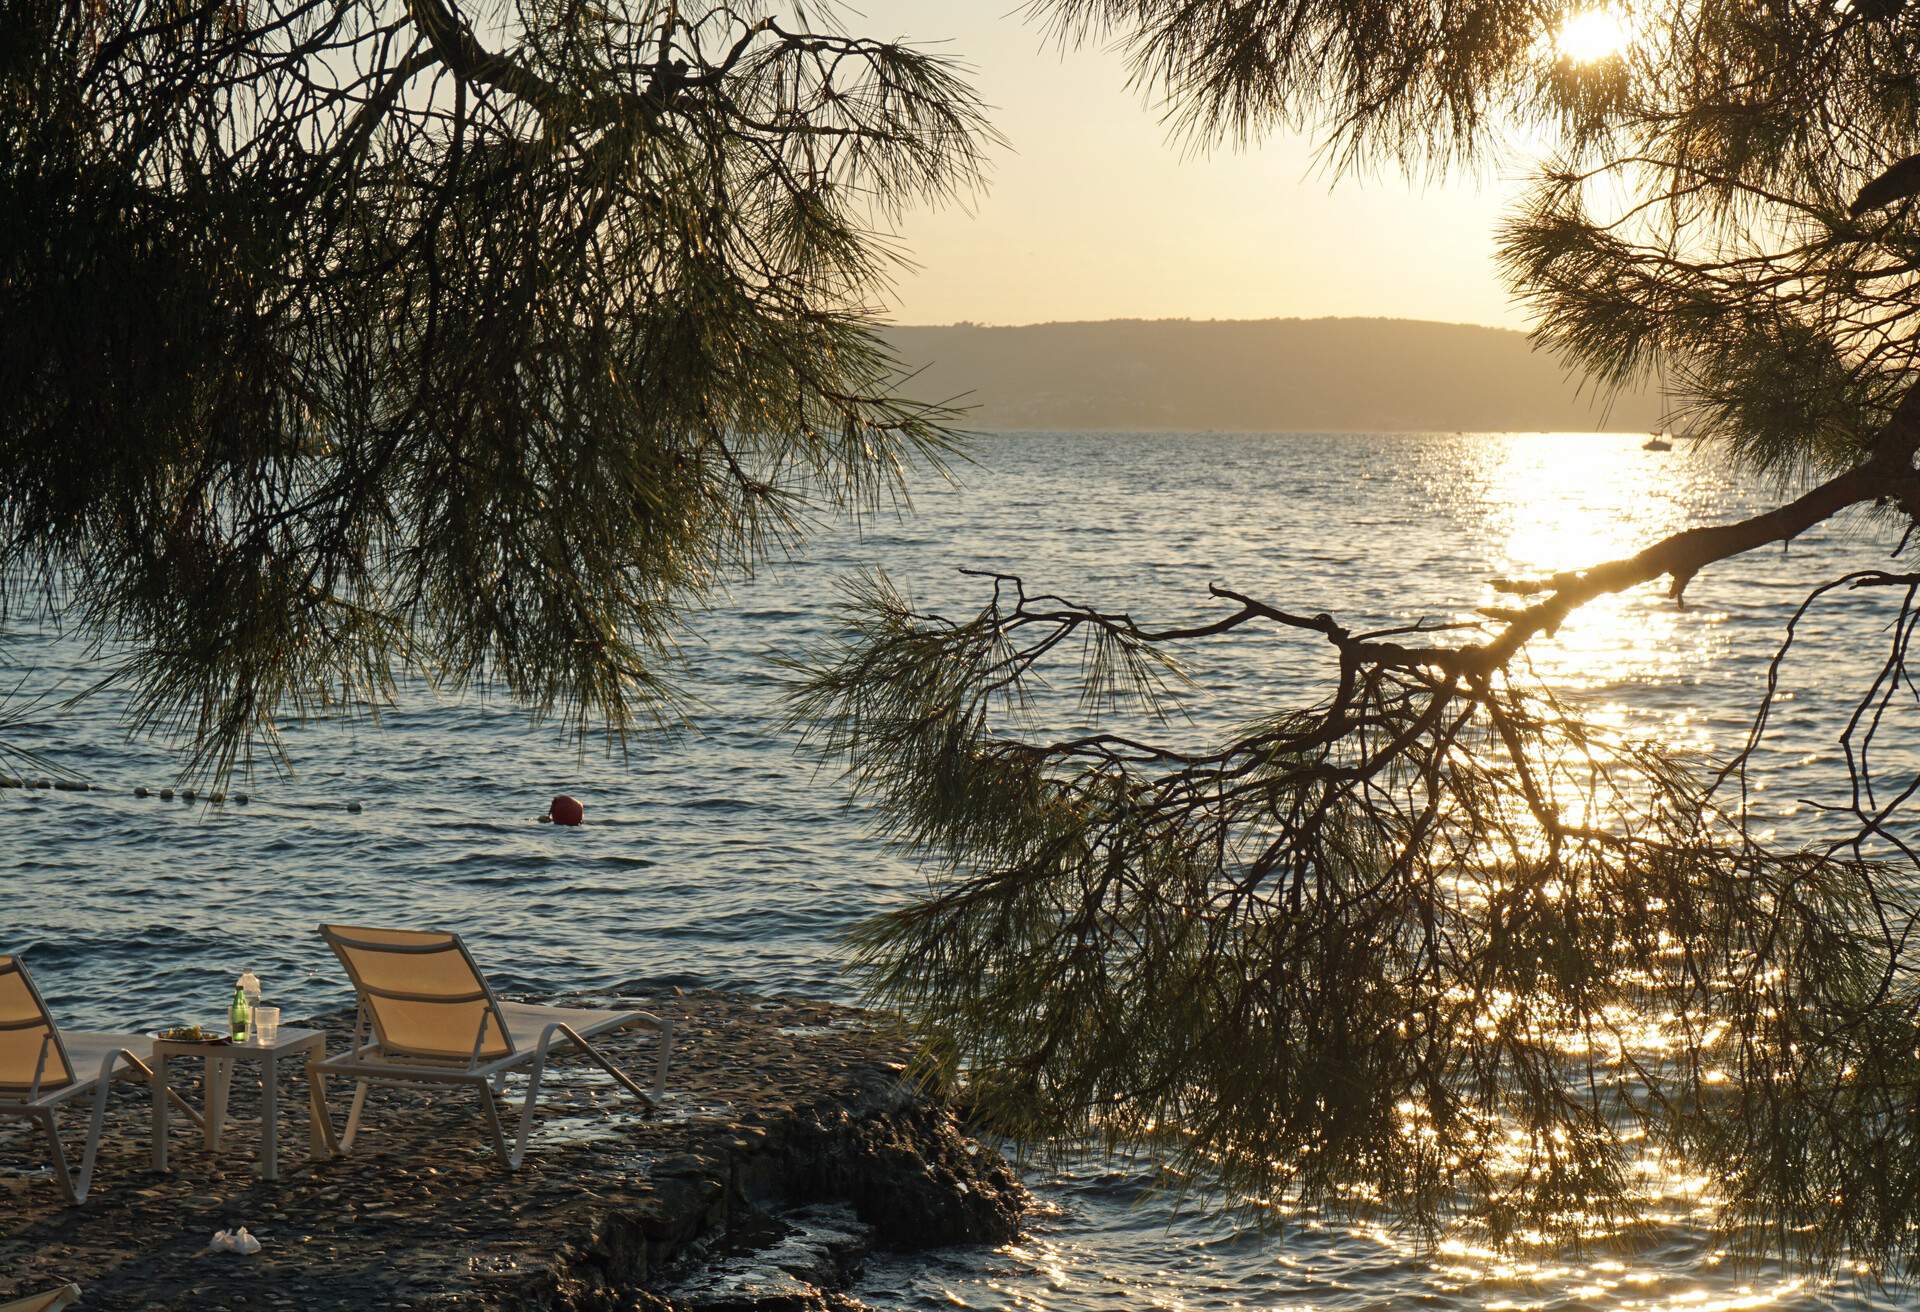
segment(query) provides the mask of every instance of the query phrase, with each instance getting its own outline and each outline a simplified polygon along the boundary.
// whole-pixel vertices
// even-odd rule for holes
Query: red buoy
[[[548,815],[553,823],[561,825],[578,825],[582,823],[584,814],[583,804],[571,796],[559,795],[552,800]]]

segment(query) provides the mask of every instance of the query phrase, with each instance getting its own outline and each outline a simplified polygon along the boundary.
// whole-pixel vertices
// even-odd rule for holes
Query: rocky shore
[[[215,1160],[183,1117],[174,1117],[169,1175],[150,1169],[146,1088],[126,1083],[112,1101],[93,1194],[82,1209],[63,1208],[26,1123],[0,1119],[0,1299],[73,1279],[85,1289],[85,1309],[553,1309],[557,1312],[857,1312],[863,1305],[848,1292],[868,1251],[1007,1242],[1014,1235],[1026,1195],[996,1151],[968,1137],[943,1099],[904,1080],[911,1046],[883,1017],[818,1002],[697,991],[673,996],[568,999],[586,1005],[631,1005],[672,1012],[677,1027],[669,1098],[650,1116],[588,1062],[566,1058],[548,1072],[539,1124],[525,1166],[510,1176],[496,1166],[471,1093],[375,1089],[351,1155],[308,1163],[304,1075],[283,1077],[281,1180],[267,1184],[252,1173],[257,1128],[233,1127]],[[608,1051],[636,1072],[651,1069],[653,1036],[636,1030],[609,1040]],[[213,1232],[245,1225],[262,1243],[252,1257],[207,1251]],[[75,1107],[62,1122],[70,1152],[84,1142],[84,1114]],[[252,1115],[258,1091],[235,1080],[235,1114]],[[348,1016],[303,1022],[338,1034],[344,1047]],[[336,1126],[344,1116],[348,1090],[337,1080],[331,1090]],[[197,1062],[175,1062],[175,1083],[198,1077]]]

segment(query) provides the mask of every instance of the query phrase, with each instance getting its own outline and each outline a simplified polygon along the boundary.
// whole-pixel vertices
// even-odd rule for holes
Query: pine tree
[[[951,63],[902,44],[864,39],[760,7],[656,0],[9,0],[0,10],[0,621],[34,607],[105,643],[137,728],[180,732],[192,745],[187,770],[220,776],[275,742],[280,718],[332,705],[377,706],[400,678],[500,687],[538,712],[617,733],[666,706],[678,625],[714,585],[796,539],[809,506],[863,506],[899,493],[903,466],[950,450],[949,412],[901,395],[896,364],[874,332],[875,302],[896,254],[879,230],[902,205],[973,188],[990,132]]]
[[[1575,1233],[1631,1209],[1631,1162],[1651,1143],[1709,1174],[1732,1235],[1823,1262],[1841,1255],[1904,1271],[1920,1256],[1920,893],[1903,813],[1920,776],[1874,777],[1868,763],[1891,701],[1913,694],[1905,663],[1920,575],[1894,566],[1830,581],[1801,613],[1843,595],[1884,598],[1891,639],[1845,741],[1855,800],[1817,847],[1776,851],[1750,832],[1743,791],[1752,748],[1706,770],[1591,724],[1528,673],[1522,655],[1598,595],[1663,584],[1677,600],[1700,570],[1864,507],[1897,553],[1920,518],[1914,316],[1920,304],[1920,8],[1892,3],[1627,2],[1596,18],[1531,0],[1036,0],[1064,42],[1118,42],[1142,87],[1194,143],[1252,143],[1276,126],[1314,127],[1340,166],[1470,167],[1519,142],[1553,142],[1529,196],[1501,233],[1501,261],[1546,345],[1607,383],[1667,377],[1678,423],[1728,464],[1778,478],[1780,504],[1747,520],[1689,528],[1626,558],[1493,585],[1509,599],[1466,623],[1369,631],[1218,585],[1201,619],[1153,624],[1118,599],[1090,605],[992,574],[981,611],[959,621],[921,613],[879,576],[853,586],[851,628],[795,668],[794,717],[933,877],[926,896],[867,925],[857,946],[869,984],[926,1026],[935,1067],[970,1078],[976,1106],[1014,1134],[1152,1144],[1230,1200],[1391,1212],[1434,1231],[1467,1213],[1498,1236]],[[1273,712],[1222,741],[1188,742],[1160,712],[1184,648],[1258,630],[1323,645],[1332,695]],[[1028,727],[1033,696],[1077,683],[1090,731],[1051,738]]]

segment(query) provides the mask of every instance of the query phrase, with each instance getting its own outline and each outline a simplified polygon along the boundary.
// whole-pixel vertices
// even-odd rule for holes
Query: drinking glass
[[[251,1021],[252,1041],[263,1046],[271,1046],[276,1042],[281,1013],[278,1007],[257,1007],[253,1012]]]

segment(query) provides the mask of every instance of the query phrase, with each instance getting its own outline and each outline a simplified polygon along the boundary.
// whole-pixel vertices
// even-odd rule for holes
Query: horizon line
[[[1101,319],[1068,319],[1015,323],[998,323],[974,320],[958,320],[946,323],[912,323],[885,321],[882,328],[925,329],[967,328],[993,330],[1007,330],[1031,328],[1092,326],[1116,324],[1169,325],[1254,325],[1284,323],[1389,323],[1477,329],[1526,337],[1533,335],[1528,330],[1489,324],[1375,314],[1371,315],[1273,316],[1262,318],[1243,318],[1149,317],[1119,316]]]

